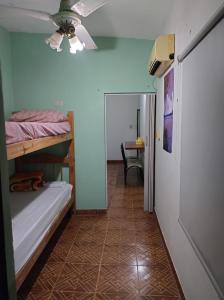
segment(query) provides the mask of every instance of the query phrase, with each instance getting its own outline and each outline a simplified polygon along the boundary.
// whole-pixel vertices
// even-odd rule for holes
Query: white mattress
[[[55,218],[68,202],[71,196],[72,185],[62,182],[54,182],[47,184],[36,192],[11,193],[10,195],[12,219],[13,241],[15,266],[15,271],[18,272],[33,253],[43,238]]]

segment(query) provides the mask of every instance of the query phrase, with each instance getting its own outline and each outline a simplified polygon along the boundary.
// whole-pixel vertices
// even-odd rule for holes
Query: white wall
[[[139,107],[139,95],[106,95],[106,109],[107,145],[107,160],[122,160],[120,145],[123,142],[128,141],[132,141],[136,140],[137,128],[137,110]]]
[[[175,267],[187,300],[215,300],[219,299],[217,294],[206,273],[189,242],[178,222],[179,214],[180,182],[180,144],[181,138],[180,134],[181,126],[181,95],[180,72],[180,67],[175,60],[174,66],[175,68],[175,89],[173,147],[173,153],[169,154],[163,150],[163,143],[162,139],[163,129],[163,115],[164,111],[163,102],[163,78],[158,81],[157,118],[156,130],[160,137],[156,142],[156,180],[155,193],[156,213]],[[170,18],[165,28],[163,33],[176,33],[176,55],[180,54],[192,38],[201,28],[205,24],[207,20],[218,8],[224,2],[221,0],[176,0],[171,13]]]

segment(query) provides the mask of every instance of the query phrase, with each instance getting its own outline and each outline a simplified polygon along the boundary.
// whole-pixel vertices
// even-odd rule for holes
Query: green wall
[[[10,113],[14,110],[13,96],[12,75],[11,50],[11,41],[10,34],[5,30],[0,27],[0,65],[1,69],[0,80],[0,145],[0,151],[1,155],[0,160],[0,182],[1,186],[0,191],[0,209],[3,215],[3,221],[4,226],[1,227],[1,250],[3,254],[7,270],[3,267],[0,273],[3,275],[6,270],[6,276],[5,278],[8,292],[4,297],[10,300],[16,299],[15,285],[14,268],[12,240],[11,218],[10,213],[10,205],[8,197],[8,188],[9,184],[8,179],[8,166],[10,174],[14,172],[14,167],[13,162],[7,165],[5,145],[5,141],[4,134],[5,136],[4,125],[4,117],[8,117]]]
[[[16,33],[11,35],[12,41],[13,78],[15,109],[30,108],[53,108],[65,111],[74,111],[75,115],[76,169],[77,205],[78,209],[102,209],[106,207],[105,194],[106,196],[105,167],[104,114],[104,93],[125,92],[149,92],[154,91],[152,83],[153,78],[149,77],[147,73],[147,66],[148,58],[153,42],[145,40],[102,38],[95,38],[99,50],[93,51],[84,51],[74,55],[69,53],[67,40],[63,44],[63,53],[57,53],[49,48],[44,41],[46,35],[34,34],[20,34]],[[57,100],[63,100],[64,104],[60,107],[55,105]]]
[[[7,118],[14,109],[13,94],[12,76],[12,72],[11,51],[11,39],[10,35],[7,31],[0,27],[0,62],[2,77],[3,92],[4,106],[4,113]]]

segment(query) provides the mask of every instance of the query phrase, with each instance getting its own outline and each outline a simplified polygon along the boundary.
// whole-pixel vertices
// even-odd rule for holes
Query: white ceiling
[[[121,37],[125,37],[149,39],[155,39],[163,31],[163,27],[170,12],[171,11],[174,0],[109,0],[108,4],[81,21],[87,28],[91,35],[96,36]],[[48,33],[52,32],[56,29],[53,24],[43,21],[36,20],[29,17],[14,16],[12,17],[6,15],[0,19],[0,25],[10,31],[23,32]],[[0,0],[0,4],[9,5],[25,8],[34,9],[47,12],[54,14],[58,11],[60,0]]]

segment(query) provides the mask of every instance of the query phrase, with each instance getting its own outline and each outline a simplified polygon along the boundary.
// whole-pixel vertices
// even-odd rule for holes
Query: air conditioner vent
[[[148,69],[150,75],[156,75],[157,77],[161,77],[167,70],[173,62],[174,61],[175,51],[175,35],[171,34],[167,35],[164,35],[157,38],[156,40],[150,56]]]
[[[150,67],[150,70],[149,71],[151,75],[155,75],[156,70],[158,69],[161,64],[161,62],[159,61],[154,60],[154,63],[153,61]]]

